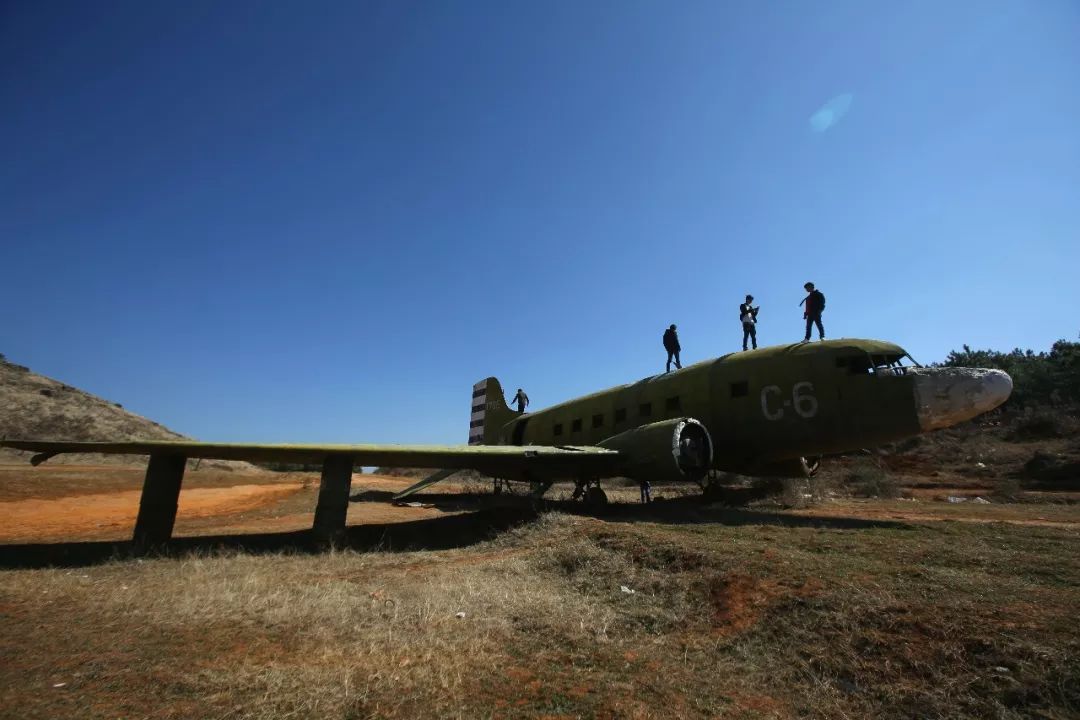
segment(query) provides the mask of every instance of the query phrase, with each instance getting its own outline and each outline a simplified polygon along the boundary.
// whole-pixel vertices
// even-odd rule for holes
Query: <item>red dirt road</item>
[[[71,496],[54,499],[32,499],[0,503],[0,516],[4,519],[0,529],[0,542],[25,542],[100,534],[129,534],[133,528],[138,510],[141,490]],[[217,516],[238,514],[278,502],[284,497],[302,491],[302,484],[259,485],[247,484],[221,488],[201,488],[182,491],[179,501],[178,521]]]
[[[130,540],[138,511],[141,492],[142,470],[133,468],[74,466],[41,467],[0,466],[1,497],[0,504],[0,543],[28,543],[73,540]],[[318,475],[259,473],[190,472],[180,493],[175,536],[239,533],[285,532],[311,528],[318,489]],[[437,508],[396,507],[386,502],[349,503],[348,524],[406,522],[445,514]],[[412,479],[356,474],[353,480],[353,492],[401,490],[411,484]]]

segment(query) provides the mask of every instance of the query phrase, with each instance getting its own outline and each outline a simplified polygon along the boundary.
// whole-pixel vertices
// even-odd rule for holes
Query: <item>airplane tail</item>
[[[490,377],[476,383],[473,387],[470,425],[468,445],[498,444],[499,439],[498,434],[502,427],[518,414],[506,406],[504,392],[497,378]]]

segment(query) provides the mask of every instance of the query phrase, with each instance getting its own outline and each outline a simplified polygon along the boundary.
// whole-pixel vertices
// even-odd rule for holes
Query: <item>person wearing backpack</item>
[[[799,305],[805,304],[804,313],[804,318],[806,322],[805,334],[803,342],[810,342],[812,326],[816,324],[820,340],[824,340],[824,330],[821,317],[825,307],[825,295],[816,289],[814,283],[808,282],[803,286],[808,294]]]
[[[753,296],[748,294],[745,298],[745,302],[739,306],[739,314],[743,329],[742,349],[746,352],[748,339],[752,340],[752,347],[757,350],[756,335],[756,320],[758,312],[760,308],[752,306]]]
[[[663,345],[668,354],[667,359],[666,372],[670,372],[671,368],[672,359],[674,359],[676,369],[681,369],[681,364],[679,356],[681,349],[676,330],[676,325],[672,324],[663,334]]]

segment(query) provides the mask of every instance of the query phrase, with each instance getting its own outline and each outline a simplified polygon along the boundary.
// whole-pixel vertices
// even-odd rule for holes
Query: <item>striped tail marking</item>
[[[484,444],[484,431],[487,397],[487,379],[476,383],[473,387],[471,413],[468,445],[474,445]]]

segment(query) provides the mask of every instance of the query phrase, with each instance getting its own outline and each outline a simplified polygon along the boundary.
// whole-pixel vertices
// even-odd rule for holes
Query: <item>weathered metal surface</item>
[[[208,443],[192,441],[132,442],[84,442],[21,440],[2,440],[0,446],[33,452],[62,453],[88,453],[150,455],[160,453],[180,453],[191,458],[309,463],[318,463],[328,456],[336,455],[353,457],[359,465],[373,465],[442,468],[497,468],[505,466],[535,465],[539,467],[564,464],[569,462],[602,466],[616,456],[613,452],[593,447],[548,447],[401,445],[379,445],[367,444],[345,445]]]
[[[926,377],[927,370],[893,365],[908,354],[902,347],[882,340],[840,339],[820,342],[784,345],[734,353],[585,396],[522,416],[511,415],[497,434],[498,442],[546,445],[569,443],[592,446],[607,445],[611,438],[649,424],[691,417],[702,421],[714,442],[713,469],[748,474],[767,467],[771,473],[806,457],[884,444],[965,419],[996,406],[1008,397],[1008,388],[999,375],[984,372],[974,384],[985,383],[983,390],[972,386],[964,375],[943,376],[936,390],[980,398],[949,412],[939,402],[931,411],[938,420],[928,426],[925,410],[917,410],[916,377]],[[491,411],[494,400],[489,390],[485,438],[492,437]],[[964,387],[946,389],[952,381]]]
[[[708,472],[712,464],[712,441],[703,424],[691,418],[662,421],[637,427],[602,441],[603,447],[619,451],[622,460],[621,473],[628,477],[656,482],[701,481]]]
[[[1010,396],[1013,385],[1010,376],[1003,371],[991,369],[963,368],[920,368],[912,371],[916,409],[921,430],[926,431],[948,427],[975,417],[1000,405]]]

